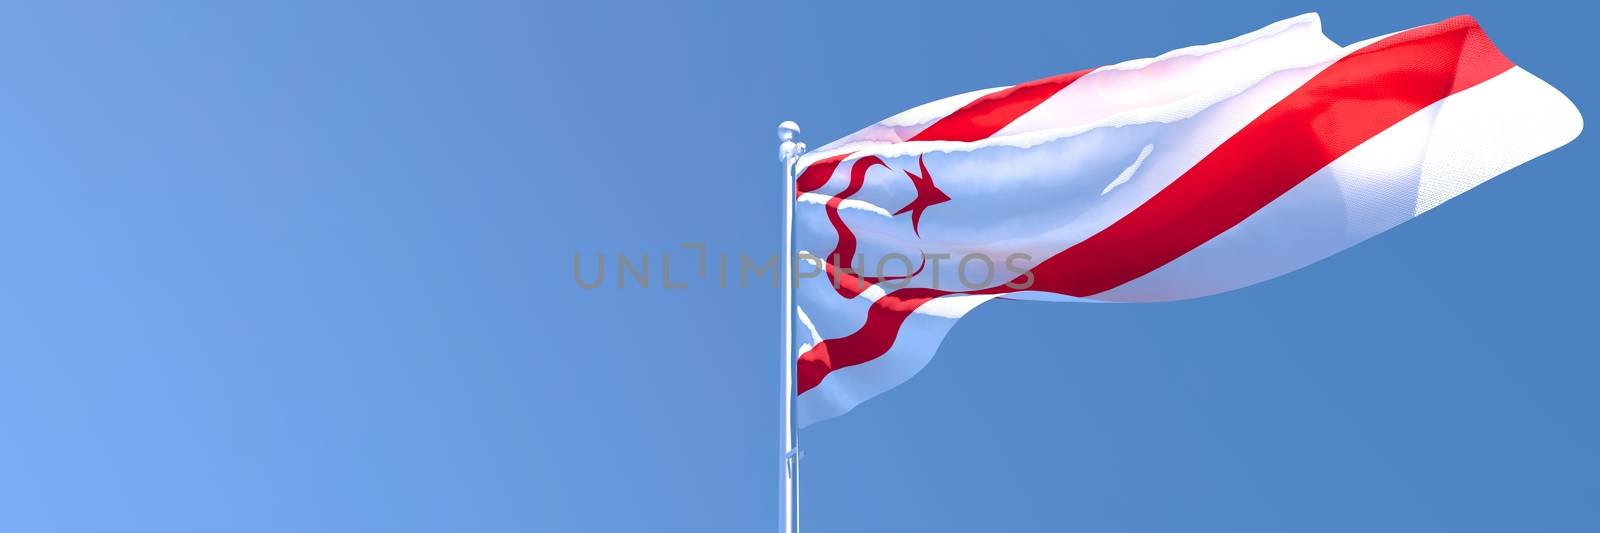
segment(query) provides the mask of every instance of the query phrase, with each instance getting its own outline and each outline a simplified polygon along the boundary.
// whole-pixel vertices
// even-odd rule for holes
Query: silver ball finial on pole
[[[783,121],[778,127],[778,137],[781,142],[780,149],[780,160],[789,165],[793,165],[800,155],[806,151],[806,144],[797,140],[800,130],[799,125],[792,121]]]

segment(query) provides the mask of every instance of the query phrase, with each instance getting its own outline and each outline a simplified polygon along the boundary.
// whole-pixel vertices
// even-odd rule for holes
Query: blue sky
[[[922,101],[1227,38],[1305,11],[1321,11],[1327,34],[1341,44],[1470,12],[1508,56],[1588,109],[1598,93],[1588,37],[1594,8],[1566,3],[1415,2],[861,3],[275,3],[251,6],[71,2],[6,6],[0,14],[0,526],[5,531],[756,531],[776,526],[776,292],[693,284],[685,290],[577,288],[570,267],[573,253],[693,257],[678,244],[703,241],[711,253],[773,253],[779,232],[774,125],[793,118],[814,147]],[[818,531],[1593,531],[1600,527],[1595,322],[1597,156],[1587,135],[1398,228],[1308,269],[1246,290],[1184,303],[1116,306],[1008,302],[983,307],[958,324],[923,374],[850,414],[805,430],[805,528]]]

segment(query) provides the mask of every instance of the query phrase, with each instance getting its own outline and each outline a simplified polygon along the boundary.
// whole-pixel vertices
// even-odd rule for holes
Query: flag
[[[1294,271],[1411,219],[1507,170],[1572,141],[1583,127],[1579,112],[1562,93],[1506,59],[1472,17],[1461,16],[1341,47],[1323,36],[1318,16],[1308,13],[1223,42],[1180,49],[1157,56],[949,97],[895,115],[801,157],[795,179],[796,310],[796,410],[800,426],[837,416],[907,380],[927,364],[952,324],[979,305],[995,299],[1107,302],[1155,302],[1194,298],[1238,289]]]

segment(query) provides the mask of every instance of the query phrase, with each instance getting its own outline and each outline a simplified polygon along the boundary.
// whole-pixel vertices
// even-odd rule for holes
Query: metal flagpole
[[[804,143],[797,140],[799,128],[794,121],[784,121],[779,125],[780,157],[784,165],[785,186],[784,191],[784,231],[782,261],[780,269],[783,311],[782,315],[783,325],[781,357],[782,374],[781,457],[781,497],[782,533],[799,533],[799,452],[795,413],[795,364],[793,336],[794,286],[793,269],[795,174],[797,161],[806,148]]]

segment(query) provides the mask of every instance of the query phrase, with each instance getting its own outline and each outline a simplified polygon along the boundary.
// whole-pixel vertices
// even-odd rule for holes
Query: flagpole
[[[799,533],[799,452],[795,413],[795,346],[793,342],[794,280],[793,274],[794,232],[795,171],[799,157],[806,149],[805,144],[797,139],[800,127],[792,121],[784,121],[779,125],[780,157],[784,166],[784,232],[781,271],[782,311],[781,388],[781,430],[782,438],[780,461],[782,533]]]

